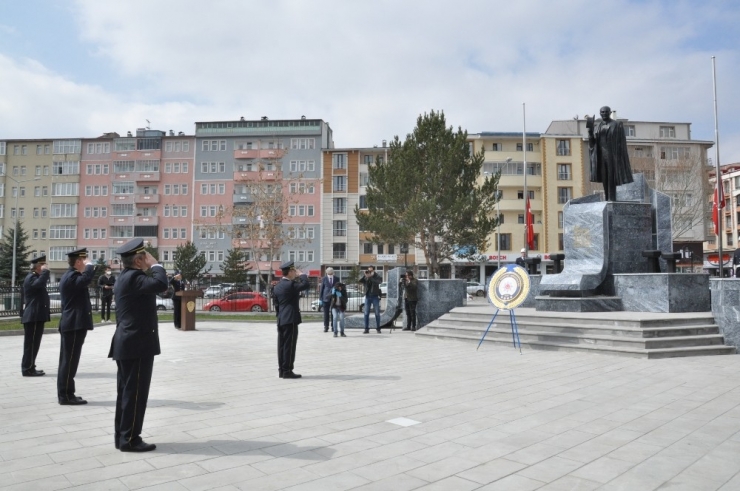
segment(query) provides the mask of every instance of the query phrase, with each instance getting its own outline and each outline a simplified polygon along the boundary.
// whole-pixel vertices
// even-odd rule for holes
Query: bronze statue
[[[611,119],[611,109],[607,105],[600,109],[601,121],[596,125],[593,117],[586,117],[586,125],[588,129],[591,176],[590,181],[603,183],[606,201],[616,201],[616,186],[633,182],[633,178],[627,149],[626,138],[622,122]]]

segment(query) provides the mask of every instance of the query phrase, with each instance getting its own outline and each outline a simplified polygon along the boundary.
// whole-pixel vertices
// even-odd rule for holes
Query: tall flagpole
[[[719,139],[718,121],[717,98],[716,76],[715,57],[711,56],[712,64],[713,85],[714,105],[715,137],[715,164],[716,180],[717,214],[716,219],[718,224],[717,229],[718,256],[719,272],[719,277],[722,279],[724,266],[722,240],[723,230],[723,226],[721,218],[721,213],[723,202],[720,202],[720,198],[723,198],[722,187],[722,178],[720,162]]]
[[[523,136],[522,134],[523,142],[523,154],[524,176],[524,182],[523,187],[524,191],[525,215],[525,223],[524,244],[525,254],[528,258],[529,246],[527,239],[529,223],[527,211],[528,194],[527,187],[527,171],[526,148],[526,104],[523,102]]]

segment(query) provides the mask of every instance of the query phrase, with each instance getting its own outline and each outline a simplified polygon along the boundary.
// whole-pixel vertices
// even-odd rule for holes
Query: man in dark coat
[[[93,330],[92,310],[88,288],[94,276],[94,266],[87,256],[87,249],[83,248],[67,253],[69,268],[62,277],[59,285],[62,307],[62,313],[59,325],[61,339],[59,368],[57,378],[57,389],[59,405],[75,405],[86,404],[87,401],[75,395],[75,378],[78,367],[82,348],[88,330]]]
[[[382,279],[375,271],[374,266],[368,266],[363,277],[358,280],[358,283],[363,284],[365,288],[364,319],[364,329],[363,334],[369,334],[369,318],[371,306],[374,310],[376,323],[376,329],[377,333],[381,333],[380,318],[380,303],[381,293],[380,286]]]
[[[329,305],[332,299],[332,290],[334,285],[337,281],[334,276],[334,271],[332,267],[326,267],[326,275],[322,279],[319,294],[319,298],[324,316],[324,332],[328,332],[331,319],[331,309]]]
[[[298,333],[298,326],[302,321],[299,305],[300,292],[308,289],[310,285],[306,276],[295,269],[293,260],[281,264],[282,278],[274,288],[273,293],[275,298],[278,320],[278,350],[279,378],[292,379],[301,378],[300,374],[293,373]]]
[[[46,375],[43,370],[36,370],[35,363],[44,331],[44,323],[50,321],[50,304],[47,286],[50,274],[46,262],[46,256],[42,255],[32,260],[32,269],[26,277],[23,284],[23,288],[25,303],[22,319],[24,327],[24,349],[22,361],[22,375],[30,377]]]
[[[111,306],[113,298],[113,289],[115,282],[115,277],[112,276],[112,272],[110,268],[106,268],[105,274],[100,276],[98,280],[98,287],[100,288],[101,298],[101,317],[103,321],[109,322],[110,320]]]
[[[590,181],[603,183],[606,201],[616,201],[616,186],[633,182],[633,178],[627,149],[626,138],[622,122],[611,119],[611,109],[607,105],[600,109],[601,120],[595,128],[593,118],[587,118],[591,175]]]
[[[404,296],[407,324],[403,330],[417,331],[417,322],[416,311],[418,300],[418,280],[415,278],[412,270],[407,270],[405,278],[401,279],[404,283]]]
[[[182,297],[176,295],[176,293],[183,290],[184,288],[182,280],[182,276],[179,271],[175,271],[175,273],[169,283],[172,287],[172,296],[174,319],[174,325],[176,329],[181,329],[181,311]]]
[[[154,356],[160,354],[156,300],[156,294],[167,289],[167,276],[165,270],[146,249],[143,239],[137,238],[125,244],[115,252],[121,255],[124,269],[119,276],[114,288],[116,308],[116,328],[111,344],[109,355],[117,363],[117,395],[114,428],[114,446],[124,452],[144,452],[154,450],[156,446],[143,441],[140,436],[146,411],[153,366]],[[151,277],[146,274],[147,270],[151,270]]]

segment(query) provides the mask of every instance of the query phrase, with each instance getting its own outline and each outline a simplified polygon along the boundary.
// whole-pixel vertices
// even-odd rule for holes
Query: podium
[[[199,290],[183,290],[175,293],[176,297],[180,297],[181,302],[181,331],[188,331],[195,330],[196,320],[196,298],[203,298],[203,292]]]

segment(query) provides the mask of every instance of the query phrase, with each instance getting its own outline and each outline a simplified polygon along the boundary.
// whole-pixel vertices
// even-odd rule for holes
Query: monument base
[[[621,297],[598,295],[589,297],[563,297],[541,296],[535,297],[536,311],[567,312],[605,312],[620,311],[624,310]]]

